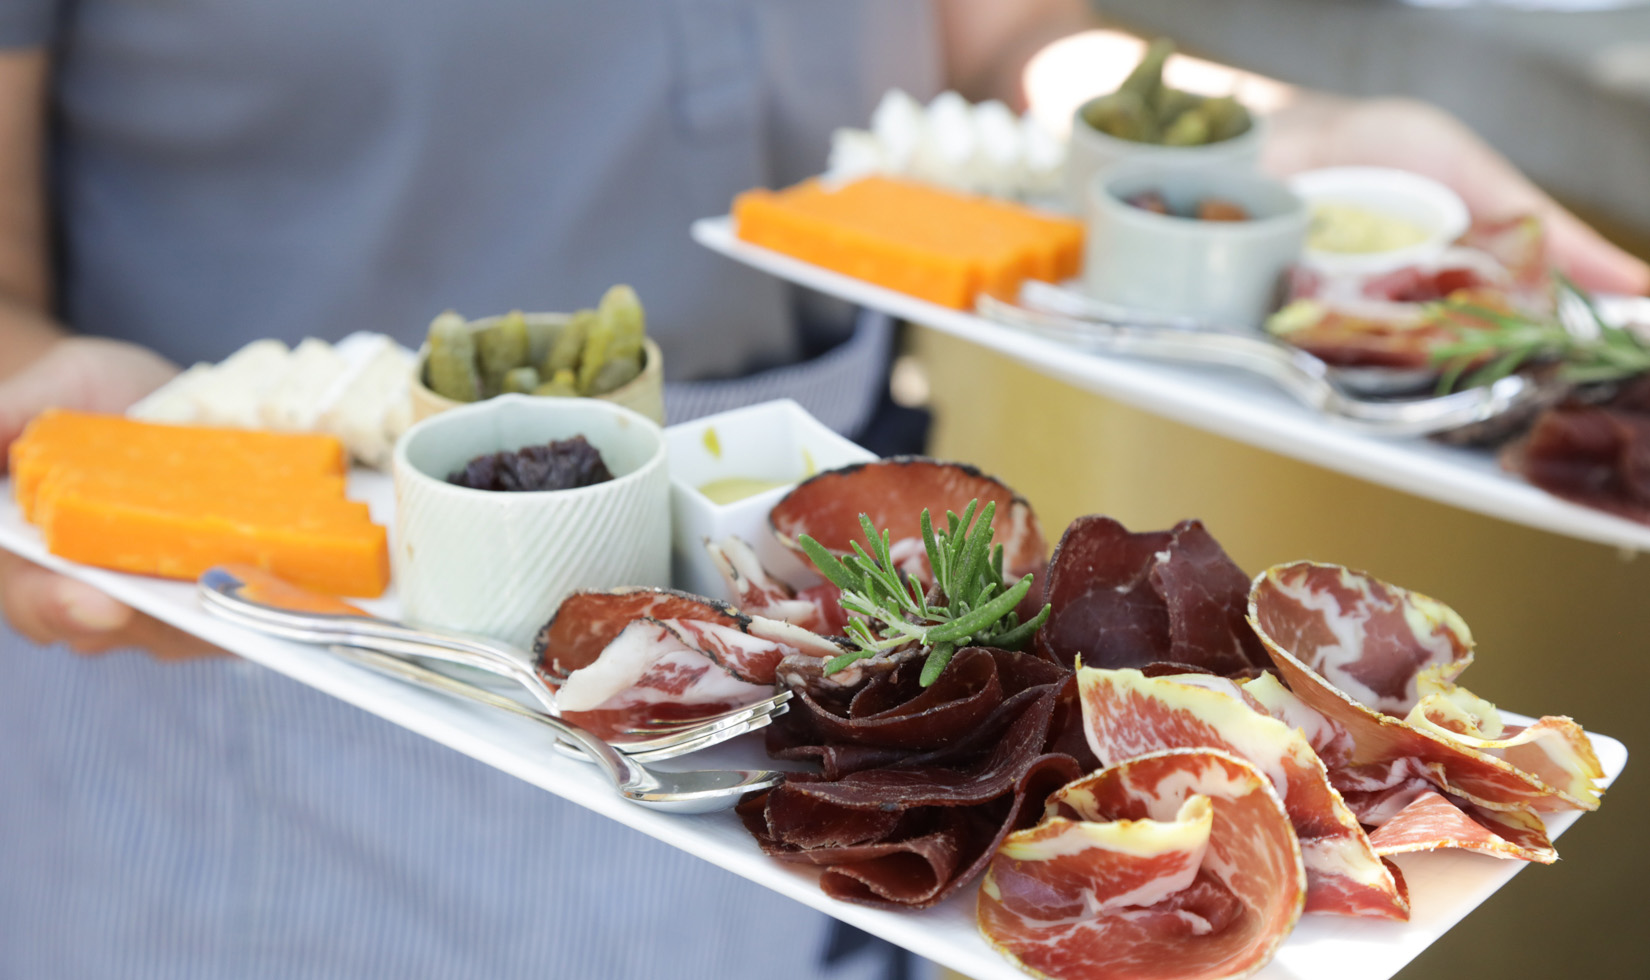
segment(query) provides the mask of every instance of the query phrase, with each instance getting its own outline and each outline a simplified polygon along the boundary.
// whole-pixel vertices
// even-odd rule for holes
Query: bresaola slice
[[[978,924],[987,941],[1027,972],[1066,980],[1217,980],[1247,976],[1268,963],[1301,915],[1306,884],[1301,852],[1282,804],[1264,775],[1241,759],[1214,750],[1173,750],[1137,757],[1067,785],[1050,799],[1046,818],[1036,827],[1011,834],[998,850],[981,885],[977,909]]]
[[[1141,668],[1164,661],[1228,676],[1250,675],[1267,666],[1265,651],[1243,620],[1249,581],[1198,521],[1183,521],[1170,531],[1132,533],[1112,518],[1091,516],[1076,519],[1063,535],[1051,563],[1044,598],[1052,606],[1050,619],[1037,634],[1037,648],[1069,665],[1077,660],[1102,668]]]
[[[1440,790],[1492,810],[1596,809],[1600,797],[1594,782],[1603,772],[1583,732],[1567,718],[1543,718],[1530,736],[1501,726],[1491,706],[1452,684],[1470,661],[1470,637],[1458,616],[1441,603],[1339,566],[1302,562],[1272,567],[1254,579],[1248,617],[1289,687],[1301,700],[1348,730],[1355,745],[1353,764],[1363,765],[1409,759]]]
[[[1084,667],[1078,671],[1078,688],[1089,745],[1104,764],[1114,764],[1164,749],[1205,748],[1231,752],[1263,771],[1283,801],[1300,842],[1308,878],[1306,911],[1405,920],[1408,916],[1408,904],[1401,880],[1373,851],[1356,817],[1331,785],[1324,765],[1300,731],[1255,709],[1239,696],[1203,686],[1201,679],[1149,678],[1135,670],[1102,670]]]

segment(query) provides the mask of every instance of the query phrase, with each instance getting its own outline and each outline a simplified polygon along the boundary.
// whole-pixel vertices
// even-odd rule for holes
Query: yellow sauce
[[[786,485],[791,481],[777,480],[768,480],[734,476],[715,479],[700,485],[696,489],[704,496],[713,502],[720,505],[730,504],[769,490]]]
[[[811,454],[807,448],[803,446],[802,451],[804,466],[803,479],[816,475],[818,471],[817,466]]]
[[[1314,205],[1306,247],[1315,251],[1354,254],[1364,254],[1396,250],[1420,243],[1427,238],[1426,228],[1409,221],[1354,205],[1326,201]]]
[[[703,444],[713,458],[720,459],[722,454],[719,437],[714,427],[707,427],[702,438]]]

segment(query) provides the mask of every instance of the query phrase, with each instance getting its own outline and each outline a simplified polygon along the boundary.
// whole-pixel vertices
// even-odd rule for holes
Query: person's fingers
[[[97,653],[120,648],[142,648],[163,659],[178,659],[223,653],[200,639],[136,611],[88,585],[58,574],[13,555],[0,552],[0,610],[18,633],[40,645],[63,643],[81,653]]]
[[[1618,247],[1572,214],[1555,205],[1554,212],[1547,215],[1548,251],[1552,261],[1581,288],[1595,292],[1634,295],[1650,294],[1650,264]]]
[[[100,338],[72,337],[59,341],[28,368],[0,382],[0,469],[4,464],[3,453],[31,418],[50,407],[65,407],[94,412],[121,412],[177,374],[177,367],[153,352],[129,343]]]

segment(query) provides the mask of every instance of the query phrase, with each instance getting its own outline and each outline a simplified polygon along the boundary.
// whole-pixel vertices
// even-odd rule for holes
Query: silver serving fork
[[[1258,333],[1189,329],[1185,324],[1088,318],[1071,311],[1032,309],[982,294],[976,312],[995,323],[1060,342],[1088,352],[1238,368],[1269,380],[1301,403],[1335,421],[1375,434],[1398,437],[1423,436],[1487,420],[1525,404],[1537,394],[1535,383],[1517,374],[1485,386],[1436,397],[1405,399],[1369,399],[1350,394],[1336,384],[1329,366],[1309,353]]]
[[[547,717],[561,716],[552,691],[528,662],[526,653],[490,637],[451,630],[422,629],[374,616],[342,600],[305,590],[253,566],[216,566],[202,575],[197,587],[204,606],[212,614],[245,627],[305,643],[368,649],[402,658],[410,656],[458,664],[506,678],[528,693]],[[644,737],[639,751],[664,749],[675,740],[686,743],[710,734],[741,729],[734,734],[760,727],[785,710],[791,692],[783,691],[769,699],[723,713],[688,720],[670,719],[644,725],[625,733]],[[446,691],[467,696],[481,689],[450,678]]]

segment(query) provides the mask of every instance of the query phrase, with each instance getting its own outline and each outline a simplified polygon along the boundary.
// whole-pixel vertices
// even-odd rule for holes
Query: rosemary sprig
[[[1444,367],[1438,383],[1440,393],[1452,390],[1470,365],[1488,360],[1464,378],[1467,387],[1490,385],[1530,363],[1559,361],[1559,380],[1580,383],[1620,380],[1650,371],[1650,347],[1632,331],[1606,322],[1591,299],[1568,280],[1560,276],[1560,290],[1576,297],[1584,306],[1596,329],[1596,336],[1584,336],[1566,329],[1558,320],[1530,317],[1457,301],[1440,303],[1435,311],[1445,325],[1456,324],[1454,342],[1440,346],[1432,353],[1433,362]],[[1462,319],[1476,320],[1488,326],[1471,328],[1461,323]]]
[[[1048,618],[1049,606],[1023,624],[1014,610],[1030,589],[1033,576],[1027,575],[1010,587],[1005,587],[1002,546],[992,546],[995,502],[988,502],[982,510],[974,499],[961,516],[947,511],[945,528],[937,531],[926,508],[920,518],[923,542],[937,586],[932,596],[916,581],[900,573],[891,555],[891,533],[876,530],[867,514],[859,515],[866,546],[852,540],[853,554],[839,558],[809,536],[801,535],[799,544],[821,573],[840,589],[843,608],[853,614],[846,629],[856,648],[829,661],[824,672],[833,674],[861,660],[912,645],[929,650],[918,682],[929,687],[946,667],[956,649],[969,645],[986,645],[1018,650]]]

